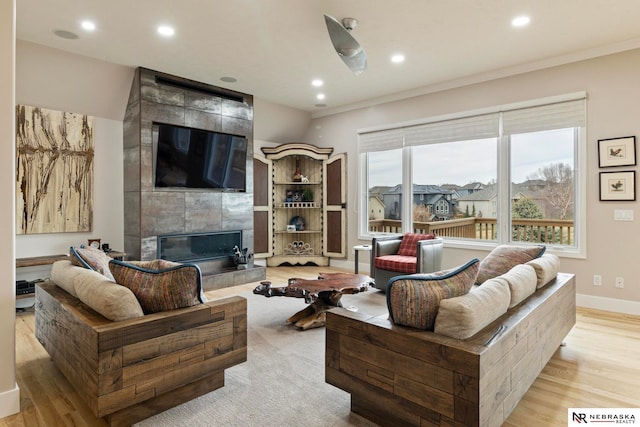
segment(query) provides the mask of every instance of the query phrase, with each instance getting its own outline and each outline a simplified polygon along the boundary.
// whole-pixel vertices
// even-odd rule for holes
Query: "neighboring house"
[[[456,204],[453,199],[454,191],[443,189],[442,187],[434,185],[425,185],[413,184],[413,204],[423,209],[428,218],[419,218],[424,221],[442,220],[447,219],[453,216]],[[398,185],[391,188],[383,194],[383,200],[385,208],[385,218],[390,219],[400,219],[402,214],[402,186]]]
[[[481,217],[488,217],[493,218],[497,217],[497,188],[495,184],[487,185],[484,189],[474,192],[468,196],[462,197],[457,200],[459,210],[472,216]],[[544,202],[541,195],[541,191],[545,185],[544,181],[538,180],[528,181],[518,184],[512,184],[511,191],[511,202],[515,201],[521,198],[526,197],[533,200],[542,208],[544,207]]]
[[[368,205],[369,209],[369,220],[373,220],[384,219],[385,212],[384,209],[385,207],[383,199],[383,193],[389,190],[392,187],[382,186],[377,186],[369,189]]]
[[[461,186],[454,184],[444,184],[439,187],[444,188],[442,189],[450,190],[455,192],[453,198],[455,200],[460,197],[464,197],[471,194],[479,191],[485,188],[485,185],[479,182],[473,182],[465,185]]]

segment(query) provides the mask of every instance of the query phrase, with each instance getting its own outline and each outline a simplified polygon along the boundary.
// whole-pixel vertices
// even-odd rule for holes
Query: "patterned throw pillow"
[[[423,240],[429,240],[437,238],[435,234],[428,234],[408,233],[404,233],[400,246],[398,250],[397,255],[406,256],[410,256],[417,257],[417,242]]]
[[[100,273],[105,276],[108,280],[115,281],[113,276],[110,271],[109,266],[109,262],[111,259],[106,253],[99,249],[91,247],[83,247],[77,248],[72,246],[70,249],[70,258],[73,265],[86,268]]]
[[[546,247],[542,245],[528,246],[522,246],[500,245],[492,250],[481,262],[476,283],[480,285],[487,280],[501,275],[507,272],[516,265],[523,264],[540,257],[544,254]]]
[[[124,262],[116,260],[110,260],[109,267],[114,277],[115,282],[128,288],[135,294],[145,314],[147,314],[192,306],[206,301],[202,291],[201,271],[196,264],[184,264],[163,260]]]
[[[426,330],[433,330],[436,317],[441,300],[467,294],[471,288],[477,276],[480,261],[476,258],[463,265],[451,270],[427,274],[417,274],[406,276],[393,277],[387,287],[387,303],[390,316],[394,323]]]

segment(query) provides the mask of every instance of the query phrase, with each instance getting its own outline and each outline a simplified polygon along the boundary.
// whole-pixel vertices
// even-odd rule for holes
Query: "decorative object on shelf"
[[[304,183],[309,183],[309,180],[307,176],[301,175],[301,182]]]
[[[233,249],[234,253],[234,260],[237,269],[246,269],[248,264],[252,257],[252,254],[248,253],[248,248],[240,249],[236,244]]]
[[[296,167],[295,171],[293,175],[293,181],[296,182],[301,182],[302,178],[302,173],[300,167],[300,161],[299,157],[296,157]]]
[[[635,142],[635,136],[624,137],[598,140],[598,149],[599,167],[603,168],[619,166],[631,166],[636,165]]]
[[[294,225],[287,225],[287,227],[286,231],[289,232],[295,232],[296,230],[296,226]]]
[[[101,247],[104,252],[107,253],[111,252],[113,250],[109,247],[111,246],[107,243],[103,243]]]
[[[294,225],[296,229],[296,231],[304,231],[305,227],[305,221],[301,216],[297,215],[290,219],[289,225]]]
[[[90,246],[97,249],[100,249],[101,239],[88,239],[88,246]]]
[[[635,188],[635,171],[621,171],[619,172],[600,172],[600,201],[636,201]]]
[[[314,250],[309,244],[302,241],[295,241],[288,244],[284,251],[286,254],[293,255],[314,255]]]
[[[306,202],[312,202],[314,199],[314,192],[310,189],[304,189],[302,193],[302,200]]]
[[[292,193],[292,202],[299,202],[303,201],[303,191],[301,190],[293,190]]]
[[[293,201],[293,192],[292,190],[288,190],[286,191],[285,202],[287,202],[288,203]]]

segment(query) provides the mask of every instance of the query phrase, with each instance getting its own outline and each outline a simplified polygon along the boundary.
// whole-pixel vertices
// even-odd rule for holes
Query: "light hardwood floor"
[[[640,317],[588,309],[578,308],[576,325],[566,338],[566,345],[557,351],[503,426],[512,427],[567,426],[567,408],[592,407],[621,408],[640,407]],[[34,319],[33,308],[16,315],[16,346],[17,380],[21,390],[21,413],[0,420],[0,426],[107,426],[104,422],[94,417],[70,385],[49,359],[48,355],[34,337]],[[334,268],[304,267],[279,267],[267,269],[267,278],[275,284],[285,284],[289,277],[313,277],[320,271],[346,271]],[[242,293],[253,289],[258,283],[253,283],[207,292],[207,297],[211,299]]]

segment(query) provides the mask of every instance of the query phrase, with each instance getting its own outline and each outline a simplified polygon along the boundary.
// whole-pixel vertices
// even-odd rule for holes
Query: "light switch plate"
[[[633,210],[620,210],[616,209],[615,211],[614,209],[614,220],[617,221],[633,221],[634,217],[634,213]]]

